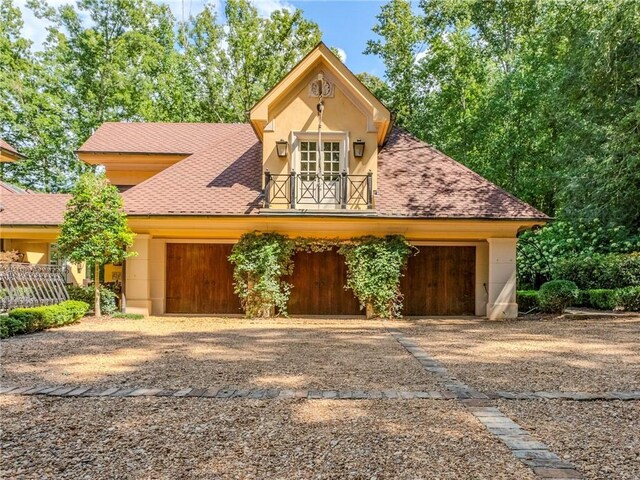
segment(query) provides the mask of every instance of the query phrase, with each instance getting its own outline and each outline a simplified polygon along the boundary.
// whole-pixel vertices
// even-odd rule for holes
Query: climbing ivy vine
[[[291,239],[280,234],[252,232],[242,236],[234,247],[229,259],[234,265],[235,292],[239,295],[247,317],[269,317],[278,314],[287,315],[287,304],[292,286],[283,279],[294,272],[293,256],[296,251],[318,253],[337,248],[339,253],[344,256],[348,270],[347,283],[343,288],[352,290],[360,302],[361,308],[366,308],[368,316],[385,317],[399,316],[402,308],[402,296],[399,289],[400,278],[408,258],[414,250],[404,237],[398,235],[382,237],[365,236],[348,240],[334,239],[300,238]]]
[[[344,257],[348,268],[347,287],[351,289],[360,302],[361,308],[366,308],[368,317],[372,316],[387,318],[401,316],[403,298],[399,288],[402,272],[406,265],[408,258],[415,250],[403,236],[397,235],[382,237],[367,236],[354,239],[350,242],[342,245],[339,251]]]
[[[292,257],[295,250],[295,243],[290,239],[280,234],[253,232],[243,235],[234,246],[229,259],[234,265],[234,281],[236,294],[240,297],[243,309],[248,317],[269,317],[275,314],[276,309],[284,316],[287,312],[286,308],[290,292],[291,285],[282,279],[293,271]]]

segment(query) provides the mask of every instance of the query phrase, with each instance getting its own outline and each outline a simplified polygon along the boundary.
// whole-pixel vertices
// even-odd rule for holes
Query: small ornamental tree
[[[58,243],[60,253],[74,263],[88,262],[94,264],[94,278],[95,316],[101,316],[99,275],[100,266],[109,263],[119,263],[135,253],[126,251],[133,243],[134,235],[128,227],[122,199],[117,189],[107,181],[104,175],[89,173],[80,177],[73,191],[73,198],[68,202]]]

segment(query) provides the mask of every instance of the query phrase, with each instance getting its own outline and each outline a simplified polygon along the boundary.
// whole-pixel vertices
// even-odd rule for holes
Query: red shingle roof
[[[175,164],[123,193],[126,211],[130,214],[158,215],[167,214],[238,214],[257,213],[261,191],[262,149],[256,139],[255,134],[249,124],[220,125],[211,144],[189,157]]]
[[[235,124],[189,123],[130,123],[106,122],[98,128],[92,136],[79,148],[77,152],[108,153],[137,153],[192,154],[213,143],[220,138],[222,132],[226,132],[243,125]]]
[[[0,195],[0,225],[59,225],[63,222],[63,217],[67,203],[72,196],[68,194],[43,194],[39,193],[21,194],[7,194],[3,192]]]
[[[0,194],[27,194],[31,193],[30,191],[9,183],[2,181],[0,181]]]
[[[493,184],[476,173],[401,129],[396,127],[392,131],[387,143],[378,155],[378,193],[376,205],[379,215],[426,217],[431,218],[460,218],[547,219],[546,215]]]
[[[18,151],[5,141],[4,140],[0,138],[0,148],[9,152],[16,155],[19,155]]]
[[[249,124],[106,124],[95,133],[101,132],[98,140],[89,139],[82,148],[90,145],[123,150],[195,153],[123,193],[127,213],[134,215],[242,215],[269,212],[261,208],[262,147]],[[376,198],[376,213],[381,216],[431,218],[544,219],[548,217],[430,146],[398,128],[394,128],[387,143],[378,155],[378,194]],[[55,225],[61,222],[69,195],[43,194],[21,195],[4,193],[0,201],[5,209],[0,215],[0,224],[15,224]]]

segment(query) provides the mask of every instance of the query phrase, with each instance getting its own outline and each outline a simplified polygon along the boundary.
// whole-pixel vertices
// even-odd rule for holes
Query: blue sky
[[[354,73],[366,72],[380,76],[384,75],[384,66],[378,57],[371,55],[363,55],[367,40],[375,38],[372,28],[376,22],[376,16],[385,2],[364,0],[357,1],[292,1],[291,4],[304,11],[306,17],[318,23],[323,33],[323,40],[328,46],[332,46],[342,49],[346,55],[346,64]]]
[[[354,73],[366,72],[383,77],[384,67],[380,59],[375,56],[363,54],[367,40],[374,38],[372,28],[376,21],[376,16],[385,2],[374,0],[254,0],[252,1],[262,16],[267,16],[272,12],[280,8],[299,8],[304,11],[305,17],[318,23],[323,33],[323,41],[329,46],[341,49],[346,55],[346,64]],[[15,0],[16,4],[22,8],[25,24],[24,35],[33,41],[36,49],[40,47],[46,35],[46,26],[32,15],[26,6],[26,0]],[[201,11],[205,3],[205,0],[157,0],[157,3],[165,3],[170,6],[176,18],[182,19],[183,11],[185,16],[194,15]],[[73,2],[73,0],[48,0],[49,5],[56,6]],[[219,11],[222,9],[224,0],[209,0]]]

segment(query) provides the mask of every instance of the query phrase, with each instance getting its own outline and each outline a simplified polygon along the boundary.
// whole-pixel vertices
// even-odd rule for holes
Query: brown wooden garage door
[[[475,310],[475,246],[465,247],[425,246],[419,247],[419,253],[409,259],[407,271],[401,281],[401,290],[404,295],[404,315],[414,316],[431,315],[473,315]]]
[[[166,248],[166,313],[205,314],[241,314],[239,299],[233,290],[233,265],[227,260],[233,246],[228,244],[167,243]]]
[[[288,280],[293,286],[288,305],[288,312],[293,315],[361,315],[358,302],[351,290],[345,290],[347,274],[347,268],[344,262],[344,258],[334,249],[329,251],[317,253],[298,252],[294,255],[294,273]]]

